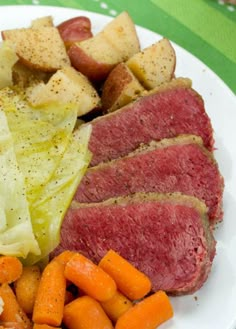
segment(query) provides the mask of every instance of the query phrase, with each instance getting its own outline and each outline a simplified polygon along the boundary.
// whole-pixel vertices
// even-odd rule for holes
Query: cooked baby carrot
[[[161,324],[169,319],[173,316],[173,310],[170,302],[168,297],[164,291],[158,291],[152,295],[148,296],[138,303],[136,304],[121,316],[118,320],[114,329],[154,329]]]
[[[14,329],[24,329],[24,325],[22,323],[16,322],[4,322],[0,327],[0,329],[7,329],[5,328]]]
[[[4,302],[4,306],[3,311],[0,316],[0,322],[9,322],[16,323],[23,327],[25,329],[31,329],[32,327],[31,321],[29,319],[18,303],[15,295],[13,291],[9,285],[5,283],[0,286],[0,296]]]
[[[151,289],[151,283],[148,277],[137,269],[130,263],[113,250],[109,250],[101,260],[99,263],[99,267],[100,267],[110,275],[115,281],[117,285],[118,290],[119,290],[127,297],[132,300],[137,300],[143,298]]]
[[[65,267],[65,277],[73,283],[79,288],[87,294],[92,297],[100,301],[104,301],[112,298],[116,291],[116,284],[114,280],[107,273],[103,271],[103,269],[99,267],[90,260],[79,253],[76,253],[68,262]]]
[[[107,300],[109,301],[101,302],[101,306],[102,306],[105,312],[112,321],[115,322],[119,319],[118,318],[130,308],[131,308],[133,304],[132,303],[130,300],[118,291],[117,290],[115,294],[111,299]]]
[[[58,328],[56,328],[52,326],[50,326],[46,324],[36,324],[36,323],[33,325],[33,329],[61,329],[57,327]]]
[[[89,296],[83,296],[76,299],[64,307],[64,311],[63,322],[68,329],[112,329],[113,327],[111,321],[106,314],[102,308],[98,301]]]
[[[21,262],[20,262],[18,258],[11,256],[1,256],[0,259],[0,284],[5,283],[9,283],[9,284],[13,282],[19,278],[21,276],[23,267]]]
[[[55,261],[55,260],[63,264],[63,265],[67,265],[66,264],[72,257],[75,253],[75,252],[68,250],[66,250],[64,251],[54,258],[53,261]]]
[[[22,274],[18,280],[14,282],[15,293],[17,298],[18,302],[24,311],[28,314],[32,314],[35,300],[40,280],[41,274],[39,267],[35,265],[35,266],[24,267],[23,270]]]
[[[66,281],[64,275],[64,266],[60,263],[55,261],[51,261],[45,268],[42,274],[35,301],[33,313],[33,322],[40,324],[45,324],[53,326],[60,326],[62,320],[65,297],[66,285]]]

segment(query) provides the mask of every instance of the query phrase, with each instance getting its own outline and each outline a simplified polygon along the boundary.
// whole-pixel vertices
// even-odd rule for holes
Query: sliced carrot
[[[151,282],[149,278],[143,273],[137,269],[130,263],[116,252],[113,250],[109,250],[101,260],[99,263],[99,267],[100,267],[110,275],[115,281],[117,285],[118,290],[120,291],[131,300],[137,300],[143,298],[146,294],[150,292],[151,288]]]
[[[18,258],[11,256],[1,256],[0,259],[0,284],[5,283],[9,283],[9,284],[13,282],[19,278],[21,276],[23,267],[21,262],[20,262]]]
[[[66,281],[64,275],[64,266],[60,263],[55,261],[51,261],[45,268],[42,274],[36,297],[34,306],[33,315],[33,322],[40,324],[45,324],[53,326],[60,326],[62,321],[64,304],[65,298],[66,285]]]
[[[166,321],[170,319],[173,315],[173,310],[170,302],[168,297],[164,291],[158,291],[152,295],[148,296],[138,303],[131,308],[119,318],[114,329],[154,329],[161,324]]]
[[[101,306],[98,301],[89,296],[84,296],[76,299],[64,307],[64,311],[63,322],[68,329],[112,329],[113,327],[111,321],[106,314]]]
[[[133,304],[132,303],[129,299],[118,291],[117,291],[113,297],[107,301],[103,302],[101,302],[101,305],[108,316],[113,322],[116,322],[120,316],[126,312],[127,310],[131,308]]]
[[[0,296],[2,299],[4,303],[3,311],[0,316],[0,321],[3,322],[7,322],[16,323],[20,326],[21,326],[25,329],[30,329],[32,328],[32,324],[31,322],[23,310],[20,306],[13,291],[10,286],[6,283],[5,283],[0,286]]]
[[[76,253],[68,262],[65,267],[65,277],[73,283],[79,288],[87,294],[92,297],[99,301],[104,301],[112,298],[116,291],[116,284],[114,280],[105,272],[99,267],[90,260],[79,253]]]
[[[57,327],[58,328],[56,328],[52,326],[50,326],[46,324],[36,324],[36,323],[33,325],[33,329],[61,329]]]
[[[23,270],[22,274],[18,280],[14,282],[14,286],[15,292],[18,302],[24,311],[28,314],[32,314],[35,300],[38,287],[40,282],[41,272],[39,267],[35,265],[35,266],[24,267]]]

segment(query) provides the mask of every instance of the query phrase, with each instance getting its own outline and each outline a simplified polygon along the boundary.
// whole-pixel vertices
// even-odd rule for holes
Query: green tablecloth
[[[236,93],[236,6],[224,4],[222,0],[101,0],[103,1],[95,0],[1,0],[0,5],[6,5],[25,4],[62,6],[87,10],[113,16],[125,10],[129,12],[135,23],[152,30],[172,40],[196,56],[201,60],[209,67]]]

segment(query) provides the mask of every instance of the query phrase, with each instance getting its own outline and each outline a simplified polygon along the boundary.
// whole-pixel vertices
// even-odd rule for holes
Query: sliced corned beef
[[[103,201],[112,197],[123,196],[138,192],[155,192],[162,193],[181,192],[185,194],[194,196],[204,201],[209,209],[209,217],[212,222],[222,219],[222,207],[223,179],[219,172],[217,164],[212,155],[203,145],[200,137],[189,135],[184,135],[171,139],[165,139],[159,142],[152,142],[147,146],[143,146],[126,156],[88,169],[79,186],[74,199],[81,203],[98,202]]]
[[[178,193],[164,195],[152,193],[138,193],[131,196],[111,199],[101,203],[81,204],[74,202],[71,208],[69,209],[62,225],[60,246],[53,252],[53,256],[66,249],[80,252],[97,263],[110,248],[118,252],[135,266],[149,276],[152,282],[152,287],[154,291],[161,289],[173,294],[181,294],[192,293],[202,286],[208,276],[215,253],[215,241],[209,226],[206,207],[204,203],[193,197],[185,196]]]
[[[213,133],[210,120],[205,110],[203,101],[201,97],[197,92],[190,88],[176,87],[142,97],[130,104],[114,112],[95,119],[90,122],[93,128],[89,144],[89,148],[93,154],[91,167],[101,162],[108,161],[126,155],[134,150],[142,143],[148,143],[152,140],[158,140],[175,137],[181,134],[194,134],[202,137],[205,147],[212,151],[213,145]]]

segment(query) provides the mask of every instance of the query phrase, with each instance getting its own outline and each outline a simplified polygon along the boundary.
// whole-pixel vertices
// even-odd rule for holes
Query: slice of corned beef
[[[223,179],[219,171],[218,166],[211,153],[203,146],[201,138],[193,135],[184,135],[170,139],[165,139],[159,142],[152,142],[148,145],[143,146],[126,156],[106,163],[103,163],[88,169],[79,186],[75,195],[75,200],[81,203],[98,202],[103,201],[112,197],[123,196],[138,192],[155,192],[162,193],[181,192],[185,194],[194,196],[204,201],[209,209],[209,217],[212,223],[222,219],[222,209]]]
[[[97,263],[110,248],[118,252],[140,270],[147,274],[152,282],[152,287],[154,291],[161,289],[173,294],[183,294],[192,293],[201,287],[206,280],[210,271],[215,252],[215,241],[209,226],[206,205],[194,197],[185,196],[178,193],[170,194],[138,193],[131,196],[111,199],[101,203],[81,204],[74,202],[68,211],[61,228],[61,240],[60,244],[53,254],[54,256],[60,252],[67,249],[80,252]]]
[[[213,145],[213,132],[210,120],[205,110],[203,101],[200,95],[194,90],[190,88],[176,87],[142,97],[130,104],[114,112],[95,119],[90,122],[93,128],[89,144],[89,148],[93,155],[91,166],[126,155],[134,150],[142,143],[148,143],[152,140],[158,140],[175,137],[181,134],[192,134],[200,136],[203,140],[205,147],[212,151]]]

